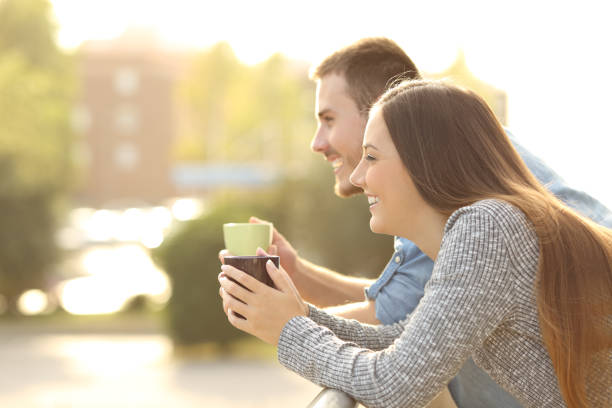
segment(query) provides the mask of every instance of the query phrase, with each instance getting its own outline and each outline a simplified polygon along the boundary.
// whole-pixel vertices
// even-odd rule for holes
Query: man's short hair
[[[394,42],[386,38],[365,38],[335,52],[323,60],[311,73],[311,79],[319,80],[330,74],[337,74],[344,77],[348,86],[347,92],[355,102],[358,108],[363,114],[367,114],[371,106],[386,89],[404,79],[419,79],[420,75],[415,65],[405,52]]]

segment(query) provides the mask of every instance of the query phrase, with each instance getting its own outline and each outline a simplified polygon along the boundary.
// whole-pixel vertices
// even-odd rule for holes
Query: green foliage
[[[193,160],[196,152],[200,160],[265,161],[274,162],[284,166],[296,161],[302,162],[303,152],[308,146],[307,141],[313,131],[313,106],[314,84],[308,80],[306,66],[297,65],[281,55],[275,55],[259,65],[247,66],[240,62],[226,43],[220,43],[196,57],[187,76],[179,87],[178,98],[185,107],[183,130],[175,148],[180,160]]]
[[[28,65],[27,61],[19,54],[12,51],[5,54],[0,53],[0,124],[0,155],[4,160],[4,171],[8,170],[7,160],[11,162],[11,173],[9,178],[5,172],[0,187],[0,193],[11,194],[26,190],[33,191],[42,188],[59,192],[66,190],[69,185],[71,170],[71,146],[72,140],[69,119],[73,88],[73,81],[63,73],[52,73],[39,67]]]
[[[22,55],[32,65],[47,68],[51,67],[58,68],[64,58],[58,49],[54,41],[56,28],[50,17],[51,11],[51,4],[46,0],[2,0],[0,4],[0,50],[4,52],[13,51]]]
[[[391,238],[373,234],[369,230],[369,215],[364,197],[341,199],[334,197],[329,168],[310,171],[308,177],[297,179],[289,179],[272,189],[255,193],[237,192],[227,192],[211,205],[210,211],[202,218],[182,224],[154,253],[154,257],[169,274],[173,288],[173,295],[167,307],[170,332],[175,341],[180,344],[189,344],[201,342],[215,342],[222,344],[241,337],[241,333],[228,323],[221,307],[217,277],[221,267],[216,254],[223,248],[222,224],[228,222],[246,222],[251,214],[273,222],[276,228],[288,238],[305,258],[342,272],[353,275],[377,277],[391,252]]]
[[[45,273],[57,256],[54,240],[54,209],[59,199],[69,190],[72,171],[71,158],[72,136],[70,130],[70,114],[75,87],[71,58],[60,51],[54,43],[54,27],[50,15],[50,3],[42,0],[2,0],[0,5],[0,222],[3,227],[0,236],[0,292],[6,296],[13,307],[16,297],[25,289],[44,286]]]

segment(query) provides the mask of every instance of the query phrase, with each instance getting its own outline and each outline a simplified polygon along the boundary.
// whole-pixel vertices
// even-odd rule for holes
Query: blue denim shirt
[[[424,293],[424,288],[432,273],[433,261],[424,254],[410,241],[404,238],[394,237],[394,253],[378,280],[365,291],[367,299],[375,300],[376,317],[382,324],[391,324],[402,320],[415,309]],[[469,359],[464,365],[455,378],[449,382],[449,390],[458,408],[520,408],[521,405]],[[527,166],[541,183],[560,199],[583,215],[602,225],[612,228],[612,214],[606,207],[586,193],[572,189],[553,171],[540,160],[515,141],[511,133],[507,131],[509,137]]]

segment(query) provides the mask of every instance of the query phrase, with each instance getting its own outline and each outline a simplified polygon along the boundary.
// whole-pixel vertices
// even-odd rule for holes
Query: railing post
[[[306,408],[354,408],[358,406],[358,402],[345,393],[341,391],[334,389],[328,388],[324,388]]]

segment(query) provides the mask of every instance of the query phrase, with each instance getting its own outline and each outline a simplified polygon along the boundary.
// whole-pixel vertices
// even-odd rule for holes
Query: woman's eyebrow
[[[363,145],[363,149],[371,148],[375,150],[380,150],[373,145],[369,143]]]

